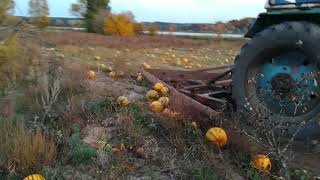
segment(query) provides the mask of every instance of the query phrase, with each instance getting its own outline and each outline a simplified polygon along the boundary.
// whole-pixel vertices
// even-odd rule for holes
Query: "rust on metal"
[[[220,110],[224,109],[228,103],[229,99],[231,96],[231,90],[230,86],[231,82],[231,71],[233,66],[219,66],[215,67],[193,71],[170,70],[156,69],[142,70],[143,75],[145,76],[147,80],[153,83],[161,82],[170,89],[173,108],[182,115],[185,116],[197,117],[206,116],[212,117],[218,115]]]

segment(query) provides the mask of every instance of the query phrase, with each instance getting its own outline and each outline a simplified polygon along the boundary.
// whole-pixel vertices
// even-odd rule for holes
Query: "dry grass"
[[[42,131],[38,130],[35,132],[28,132],[24,125],[24,121],[18,118],[14,119],[0,119],[0,131],[1,135],[0,154],[0,167],[7,171],[21,175],[27,175],[31,173],[36,173],[40,172],[44,166],[51,165],[55,161],[57,150],[57,148],[53,140],[47,137]]]

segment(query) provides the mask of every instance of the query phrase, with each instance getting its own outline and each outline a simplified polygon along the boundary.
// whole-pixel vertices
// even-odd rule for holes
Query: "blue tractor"
[[[282,126],[281,131],[285,131],[285,134],[291,135],[295,133],[300,129],[297,137],[301,139],[319,137],[320,133],[320,24],[320,0],[269,0],[266,4],[266,8],[267,12],[260,14],[245,36],[250,39],[242,48],[235,61],[235,66],[232,76],[233,88],[232,93],[238,110],[247,117],[253,115],[268,118]]]

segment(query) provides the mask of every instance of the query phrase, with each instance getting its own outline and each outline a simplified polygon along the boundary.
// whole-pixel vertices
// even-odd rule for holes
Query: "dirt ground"
[[[55,165],[43,169],[47,179],[208,179],[271,179],[275,177],[258,173],[251,164],[250,144],[231,144],[223,149],[218,149],[204,139],[204,127],[193,128],[190,123],[197,120],[178,116],[174,117],[168,117],[151,112],[145,96],[146,92],[151,89],[152,85],[145,81],[139,82],[135,80],[136,73],[140,71],[144,63],[154,68],[190,70],[200,69],[216,65],[232,64],[241,47],[247,40],[232,40],[159,36],[112,37],[73,31],[41,32],[41,57],[43,61],[48,62],[49,72],[62,68],[62,74],[59,98],[55,104],[52,114],[48,117],[45,126],[49,127],[59,143],[59,151]],[[89,147],[95,149],[96,155],[93,159],[86,153],[75,156],[70,143],[78,133],[80,140],[80,147]],[[298,178],[313,177],[313,169],[306,171],[301,167],[294,171]],[[131,104],[126,108],[119,107],[115,102],[118,96],[126,96]],[[87,72],[90,70],[96,71],[97,77],[93,80],[87,80]],[[114,78],[109,76],[110,69],[118,73],[123,72],[123,76]],[[222,121],[228,121],[229,116],[215,117]],[[9,105],[3,106],[2,110],[10,109]],[[87,157],[84,161],[81,156]],[[229,137],[231,142],[233,137]]]

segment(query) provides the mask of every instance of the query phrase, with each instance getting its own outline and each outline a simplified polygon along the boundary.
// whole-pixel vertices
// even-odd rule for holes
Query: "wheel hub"
[[[306,57],[298,53],[292,53],[288,54],[284,54],[272,59],[272,61],[261,65],[257,78],[257,94],[261,104],[262,102],[272,113],[290,116],[297,116],[302,115],[314,109],[319,104],[320,100],[319,96],[320,92],[320,88],[318,86],[318,81],[317,72],[319,72],[318,68],[310,63],[308,63]]]
[[[291,75],[284,73],[279,73],[272,78],[271,83],[271,88],[275,96],[278,96],[282,98],[280,99],[284,99],[286,96],[290,96],[291,92],[291,91],[294,87],[294,80]]]

